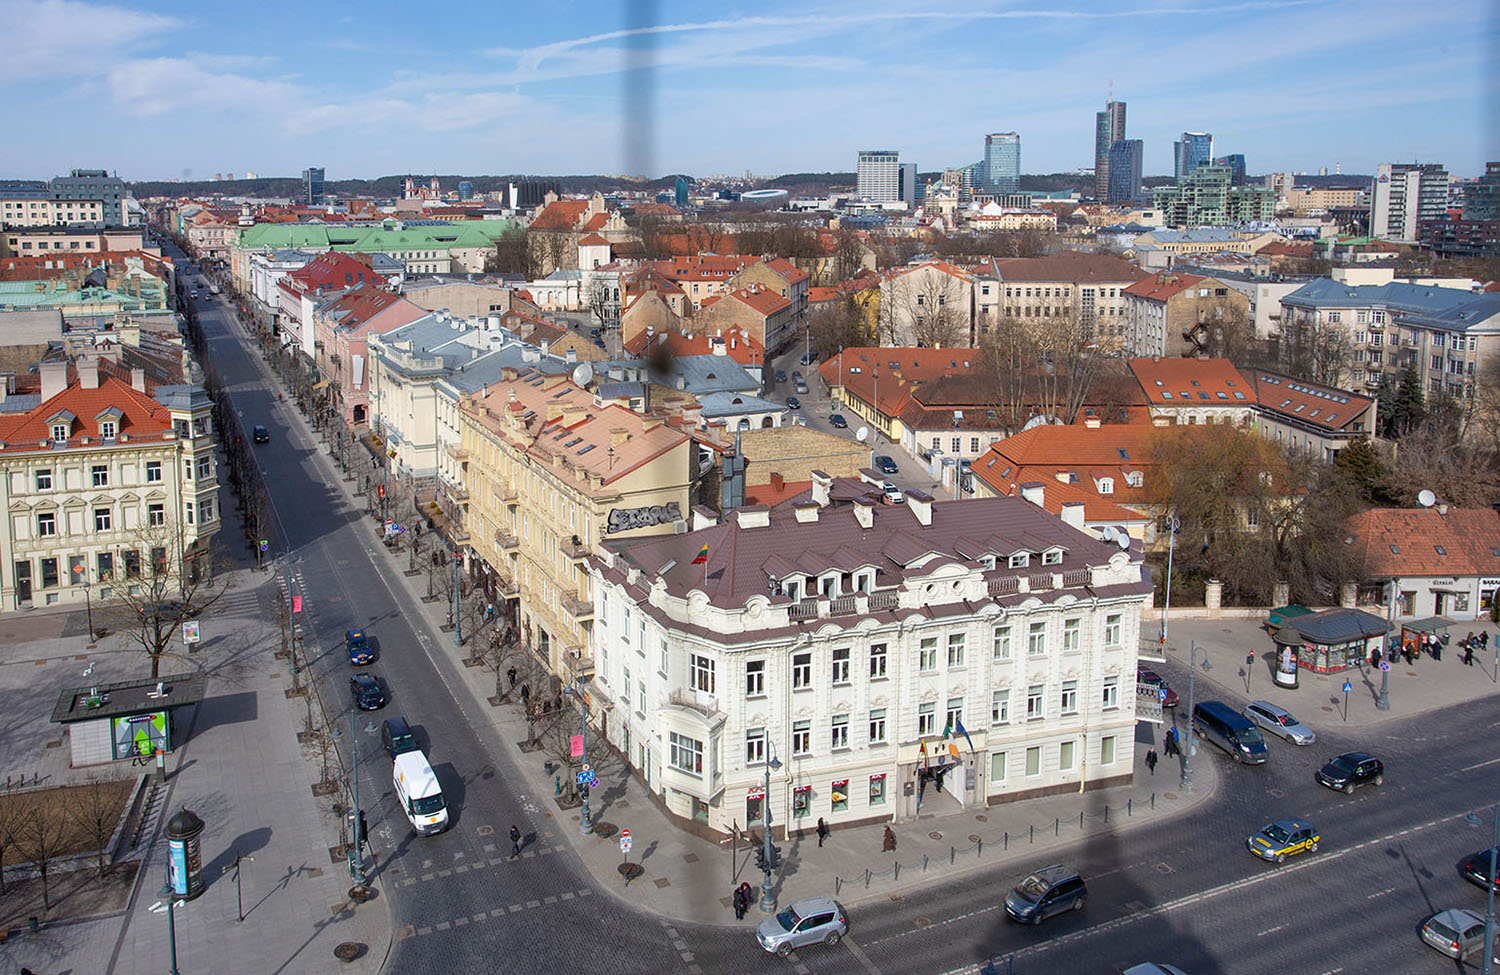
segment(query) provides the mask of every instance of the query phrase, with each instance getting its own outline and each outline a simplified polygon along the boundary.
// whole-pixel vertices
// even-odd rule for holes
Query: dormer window
[[[1030,554],[1025,552],[1009,555],[1008,566],[1012,568],[1027,567],[1029,564]]]
[[[100,421],[99,434],[102,440],[116,440],[117,423],[113,420]]]
[[[1126,475],[1126,481],[1128,486],[1133,487],[1141,487],[1143,484],[1143,473],[1138,471],[1132,472]]]
[[[52,436],[52,440],[56,443],[64,443],[68,440],[69,434],[69,425],[64,423],[56,423],[51,426]]]
[[[1052,565],[1061,563],[1063,554],[1061,550],[1057,549],[1053,549],[1042,553],[1041,559],[1042,565]]]
[[[1098,490],[1101,495],[1108,495],[1113,493],[1113,478],[1101,478],[1098,482]]]

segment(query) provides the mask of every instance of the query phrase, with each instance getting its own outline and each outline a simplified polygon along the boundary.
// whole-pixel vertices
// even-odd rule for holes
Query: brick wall
[[[855,477],[859,469],[871,465],[871,449],[855,441],[799,426],[784,426],[780,428],[747,431],[741,434],[741,445],[747,459],[746,480],[749,485],[769,484],[772,473],[779,473],[786,482],[810,481],[812,470],[817,469],[835,477]]]

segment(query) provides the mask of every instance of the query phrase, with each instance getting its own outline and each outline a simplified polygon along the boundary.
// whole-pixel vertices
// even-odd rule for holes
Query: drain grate
[[[1158,872],[1165,875],[1175,873],[1175,869],[1166,863],[1162,862],[1154,865],[1154,869]]]
[[[930,927],[933,923],[931,918],[924,916],[919,916],[914,919],[915,926],[919,929],[924,929]]]

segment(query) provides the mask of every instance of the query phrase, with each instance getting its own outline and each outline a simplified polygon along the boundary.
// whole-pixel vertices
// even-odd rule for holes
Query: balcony
[[[895,610],[899,603],[898,593],[894,590],[875,591],[869,594],[869,611]]]
[[[572,678],[592,679],[594,675],[595,662],[593,657],[587,654],[586,648],[576,647],[566,649],[562,654],[562,660]]]
[[[564,608],[576,621],[580,621],[593,618],[594,608],[592,601],[582,599],[577,592],[570,591],[563,594],[561,601]]]
[[[789,607],[789,616],[793,620],[816,618],[818,614],[818,599],[814,597],[800,600]]]
[[[459,445],[454,445],[450,444],[445,446],[445,450],[449,457],[456,461],[463,462],[469,460],[469,453],[466,449]]]
[[[1028,579],[1028,589],[1033,592],[1049,590],[1055,587],[1056,583],[1056,578],[1053,573],[1044,573],[1038,574],[1030,575]]]
[[[1066,572],[1063,577],[1063,588],[1072,588],[1092,585],[1092,571],[1089,569],[1079,569]]]
[[[989,595],[994,596],[1012,595],[1020,592],[1020,576],[999,577],[987,580],[987,587]]]
[[[560,547],[565,555],[570,559],[579,560],[587,558],[589,550],[579,537],[575,535],[561,542]]]
[[[495,585],[497,593],[501,598],[508,599],[519,599],[519,590],[518,583],[512,578],[497,574]]]
[[[491,488],[492,494],[496,500],[502,503],[515,503],[517,500],[517,491],[513,484],[497,484]]]
[[[721,714],[718,703],[718,699],[715,695],[689,688],[672,690],[669,695],[669,703],[694,710],[706,718],[713,719]]]
[[[519,545],[518,537],[502,529],[497,529],[494,534],[494,540],[496,545],[502,550],[510,550],[517,549]]]

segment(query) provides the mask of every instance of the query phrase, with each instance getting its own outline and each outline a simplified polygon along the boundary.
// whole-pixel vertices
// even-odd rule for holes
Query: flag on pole
[[[696,557],[693,559],[691,564],[706,564],[709,557],[709,546],[705,543],[700,550]]]
[[[961,719],[959,719],[956,724],[956,731],[966,738],[972,754],[974,751],[974,747],[972,741],[972,739],[962,723]]]
[[[959,750],[955,742],[950,741],[948,744],[948,750],[950,755],[954,760],[958,760],[960,756]]]
[[[922,759],[922,764],[924,769],[928,767],[928,755],[924,739],[920,741],[919,752]]]

